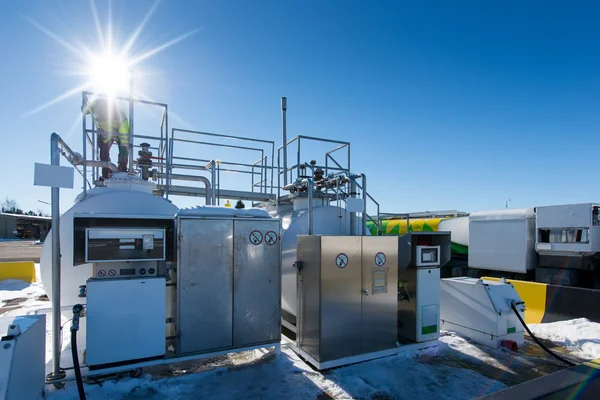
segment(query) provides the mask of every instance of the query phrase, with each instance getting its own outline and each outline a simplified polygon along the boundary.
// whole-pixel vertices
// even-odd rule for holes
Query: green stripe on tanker
[[[440,218],[418,219],[411,219],[408,229],[411,232],[428,232],[447,231],[451,232],[451,246],[453,254],[468,255],[468,217],[459,217],[457,218]],[[382,235],[403,235],[407,233],[407,221],[403,219],[382,220]],[[367,221],[367,227],[372,235],[378,235],[377,227],[372,221]]]

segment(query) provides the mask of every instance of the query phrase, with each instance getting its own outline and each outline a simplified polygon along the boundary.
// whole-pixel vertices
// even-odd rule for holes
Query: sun
[[[90,85],[93,91],[104,94],[111,97],[127,92],[132,72],[130,64],[125,56],[108,51],[98,55],[92,55],[89,59],[89,64],[87,69]]]
[[[115,43],[112,21],[111,1],[108,2],[108,21],[106,31],[102,28],[94,0],[90,0],[91,11],[98,37],[98,50],[94,51],[88,47],[72,43],[60,37],[49,29],[30,18],[26,18],[33,26],[68,50],[74,58],[70,61],[72,65],[69,69],[73,75],[84,78],[82,82],[47,102],[24,114],[24,117],[29,117],[55,104],[83,91],[90,91],[98,95],[106,96],[110,98],[121,95],[134,96],[130,91],[133,86],[133,69],[135,68],[138,74],[141,70],[139,64],[170,47],[196,33],[200,29],[194,29],[167,42],[159,45],[145,52],[136,52],[134,47],[137,40],[159,4],[159,0],[155,1],[143,18],[141,22],[124,44]],[[144,95],[141,90],[140,82],[135,81],[136,94]]]

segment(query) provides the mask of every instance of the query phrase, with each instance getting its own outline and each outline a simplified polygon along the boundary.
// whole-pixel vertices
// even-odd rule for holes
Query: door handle
[[[362,292],[366,297],[367,295],[368,297],[369,293],[368,289],[363,289]]]

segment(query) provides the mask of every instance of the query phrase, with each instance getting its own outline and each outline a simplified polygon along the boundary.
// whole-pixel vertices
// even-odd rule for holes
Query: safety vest
[[[100,118],[96,102],[93,102],[90,107],[90,111],[98,128],[104,131],[101,135],[105,138],[103,140],[106,144],[112,139],[116,137],[119,139],[121,145],[126,145],[129,141],[130,125],[125,113],[115,106],[111,120]]]

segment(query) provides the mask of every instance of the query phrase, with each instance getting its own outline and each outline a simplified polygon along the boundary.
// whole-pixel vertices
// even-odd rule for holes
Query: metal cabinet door
[[[178,309],[179,343],[178,354],[204,352],[232,346],[232,320],[233,294],[232,290],[233,236],[233,221],[227,220],[181,219],[179,223],[180,239],[178,265]]]
[[[363,291],[362,302],[362,352],[365,353],[394,348],[397,340],[397,301],[398,276],[397,272],[398,260],[398,237],[390,236],[363,236],[362,241],[362,287]]]
[[[280,237],[279,220],[268,221],[262,220],[235,220],[234,225],[234,294],[233,317],[233,342],[235,347],[241,347],[273,341],[278,341],[280,337],[281,311]]]
[[[320,358],[321,362],[359,354],[361,349],[361,236],[342,237],[338,236],[321,236],[321,345]]]

